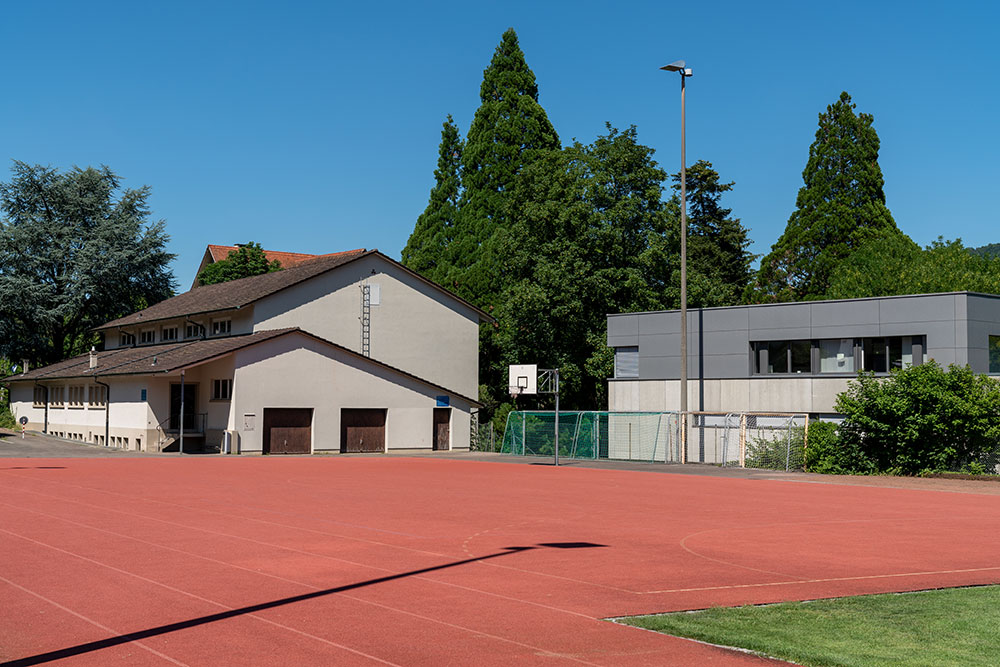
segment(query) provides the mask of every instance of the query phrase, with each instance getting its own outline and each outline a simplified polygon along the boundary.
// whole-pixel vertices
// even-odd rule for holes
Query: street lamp
[[[680,355],[680,420],[682,451],[682,461],[686,461],[687,456],[686,447],[687,432],[686,423],[686,414],[688,406],[687,381],[688,377],[687,278],[687,228],[686,205],[686,172],[685,141],[686,129],[685,106],[685,86],[686,78],[692,76],[692,70],[687,68],[684,60],[678,60],[659,69],[670,72],[679,72],[681,79],[681,229],[680,319],[681,346]]]

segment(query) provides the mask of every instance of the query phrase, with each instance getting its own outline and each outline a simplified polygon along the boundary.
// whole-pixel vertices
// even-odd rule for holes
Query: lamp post
[[[682,451],[682,462],[686,462],[686,414],[688,407],[687,381],[688,377],[687,278],[687,227],[686,204],[686,158],[685,153],[686,145],[685,88],[686,77],[692,76],[692,70],[687,68],[684,60],[678,60],[659,69],[670,72],[679,72],[681,79],[681,228],[680,319],[680,347],[680,420]]]

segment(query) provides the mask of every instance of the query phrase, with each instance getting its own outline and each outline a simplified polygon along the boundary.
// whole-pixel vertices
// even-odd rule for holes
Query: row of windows
[[[222,319],[212,320],[210,330],[213,336],[230,334],[232,329],[231,319]],[[160,342],[172,342],[178,340],[179,332],[178,325],[160,328]],[[146,329],[140,331],[138,340],[140,345],[152,344],[156,342],[157,329]],[[201,325],[189,323],[185,327],[185,339],[200,338],[205,328]],[[119,347],[131,346],[136,344],[136,337],[134,333],[121,332],[119,338]]]
[[[883,337],[769,341],[751,343],[753,374],[853,374],[858,370],[885,373],[894,368],[903,368],[926,362],[926,345],[924,336],[892,336]],[[615,347],[614,378],[637,378],[639,374],[639,352],[637,346]],[[1000,336],[990,336],[990,372],[1000,372]]]
[[[884,337],[756,342],[752,344],[754,374],[808,374],[853,373],[857,370],[885,373],[894,368],[905,368],[926,361],[924,336],[893,336]]]
[[[84,386],[80,385],[74,385],[69,387],[55,386],[48,388],[48,402],[50,407],[57,408],[67,407],[72,408],[83,408],[86,400],[87,407],[94,409],[101,409],[105,407],[107,402],[107,388],[99,385]],[[33,407],[44,407],[46,402],[46,388],[42,386],[35,386],[33,393]]]

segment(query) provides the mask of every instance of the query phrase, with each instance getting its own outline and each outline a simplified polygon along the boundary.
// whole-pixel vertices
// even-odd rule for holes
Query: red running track
[[[0,459],[0,660],[16,665],[59,663],[74,665],[305,665],[582,664],[591,665],[750,664],[766,660],[608,622],[609,616],[999,582],[1000,496],[419,458],[203,458],[159,459]]]

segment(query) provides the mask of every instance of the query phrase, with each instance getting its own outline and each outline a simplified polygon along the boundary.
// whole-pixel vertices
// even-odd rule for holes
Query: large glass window
[[[879,373],[885,373],[894,368],[906,368],[916,363],[921,363],[925,360],[923,336],[895,336],[893,337],[867,338],[862,340],[862,366],[863,370]]]
[[[631,347],[619,347],[615,348],[615,378],[638,378],[638,346]]]
[[[789,368],[788,356],[789,346],[789,341],[774,341],[766,343],[767,355],[767,373],[789,373]]]
[[[991,335],[989,338],[989,373],[1000,373],[1000,336]]]
[[[754,349],[756,357],[754,367],[756,373],[776,374],[811,373],[811,341],[770,341],[755,344]]]
[[[818,340],[820,364],[819,373],[853,373],[855,369],[854,358],[854,342],[852,338]]]

